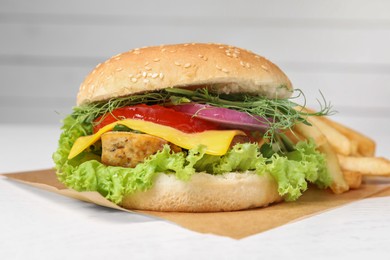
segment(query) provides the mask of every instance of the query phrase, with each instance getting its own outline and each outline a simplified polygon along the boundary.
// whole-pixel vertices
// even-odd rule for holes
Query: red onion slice
[[[183,104],[170,107],[177,111],[194,116],[209,121],[216,122],[224,126],[231,128],[236,128],[248,130],[265,130],[269,128],[269,123],[270,121],[259,116],[250,115],[246,113],[226,108],[215,107],[210,105],[199,104],[193,103]]]

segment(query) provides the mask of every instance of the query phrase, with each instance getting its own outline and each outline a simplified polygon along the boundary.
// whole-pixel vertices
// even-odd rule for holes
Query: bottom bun
[[[268,173],[261,176],[248,171],[244,173],[236,173],[232,172],[221,175],[212,175],[204,173],[197,173],[193,175],[189,181],[182,181],[177,179],[174,175],[160,174],[156,177],[152,188],[144,192],[137,192],[124,198],[121,204],[123,208],[132,209],[158,211],[197,212],[233,211],[259,207],[265,207],[271,203],[278,202],[282,200],[277,190],[277,183]]]

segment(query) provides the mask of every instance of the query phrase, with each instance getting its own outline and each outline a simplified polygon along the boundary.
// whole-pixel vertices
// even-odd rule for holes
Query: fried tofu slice
[[[165,140],[151,135],[146,134],[142,134],[127,132],[118,132],[115,131],[111,132],[107,132],[101,136],[102,146],[102,155],[101,159],[103,164],[114,166],[131,167],[131,168],[142,162],[151,155],[163,149],[164,144],[165,145],[169,143]]]

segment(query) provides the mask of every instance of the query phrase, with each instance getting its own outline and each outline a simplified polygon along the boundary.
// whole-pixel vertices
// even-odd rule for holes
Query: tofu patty
[[[164,144],[169,144],[166,140],[150,135],[146,134],[142,134],[127,132],[118,132],[114,131],[112,132],[107,132],[101,136],[102,146],[102,155],[101,159],[103,164],[114,166],[130,167],[134,167],[138,164],[142,162],[148,157],[153,154],[163,149]]]

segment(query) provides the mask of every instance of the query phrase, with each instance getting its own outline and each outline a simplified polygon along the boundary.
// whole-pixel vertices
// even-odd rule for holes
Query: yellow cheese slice
[[[118,124],[123,125],[131,129],[162,138],[163,139],[176,145],[186,149],[196,148],[200,145],[204,145],[206,148],[206,153],[212,155],[224,155],[227,151],[233,139],[237,135],[245,135],[244,132],[237,130],[210,130],[198,133],[186,133],[171,127],[162,125],[147,121],[132,119],[127,119],[118,121],[105,126],[96,133],[92,135],[79,137],[75,142],[69,154],[68,159],[72,159],[100,139],[101,135],[113,129]]]

